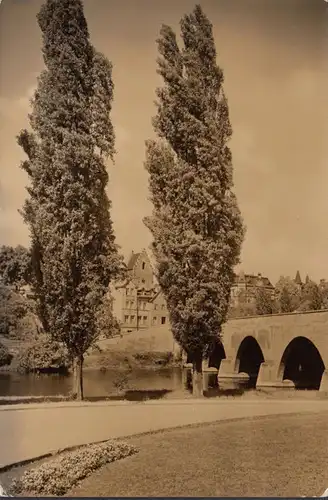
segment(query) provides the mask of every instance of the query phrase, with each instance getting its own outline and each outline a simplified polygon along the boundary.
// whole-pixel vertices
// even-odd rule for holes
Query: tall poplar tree
[[[106,192],[108,177],[105,164],[106,157],[114,157],[114,133],[110,115],[113,93],[112,70],[111,63],[91,45],[86,21],[81,0],[46,0],[42,6],[37,18],[42,35],[45,70],[39,76],[37,89],[32,102],[32,112],[29,118],[32,131],[23,130],[17,139],[28,158],[21,166],[29,175],[30,185],[27,189],[29,194],[23,210],[23,216],[30,229],[35,290],[40,318],[46,331],[53,339],[65,343],[74,362],[75,382],[74,393],[78,399],[83,399],[83,381],[82,370],[84,353],[97,339],[99,314],[106,301],[109,282],[124,273],[123,261],[118,252],[110,216],[110,204]]]
[[[180,24],[183,49],[179,48],[174,31],[168,26],[162,26],[158,43],[159,54],[158,71],[163,80],[163,87],[157,89],[157,114],[152,123],[158,138],[147,142],[145,167],[149,173],[149,185],[154,213],[144,220],[153,237],[153,250],[157,263],[158,279],[167,302],[173,334],[177,341],[187,353],[193,364],[193,394],[200,397],[202,391],[202,361],[217,338],[221,335],[221,326],[226,320],[234,276],[233,269],[238,262],[244,234],[244,229],[233,188],[232,156],[228,144],[232,131],[229,119],[228,105],[223,89],[223,72],[216,62],[216,51],[211,24],[198,4],[191,14],[183,17]]]

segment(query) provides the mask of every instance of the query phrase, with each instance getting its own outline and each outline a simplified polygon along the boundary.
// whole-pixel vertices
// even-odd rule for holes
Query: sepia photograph
[[[0,0],[0,497],[282,497],[328,497],[328,0]]]

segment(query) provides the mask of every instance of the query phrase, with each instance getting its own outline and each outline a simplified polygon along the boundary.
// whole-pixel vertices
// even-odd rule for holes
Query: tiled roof
[[[248,275],[246,274],[241,276],[239,275],[235,275],[235,284],[242,283],[246,283],[246,285],[253,286],[253,287],[258,286],[262,286],[267,287],[274,288],[269,279],[266,277],[255,275]]]
[[[133,253],[130,258],[127,265],[128,269],[128,270],[132,270],[134,267],[140,255],[140,253]]]

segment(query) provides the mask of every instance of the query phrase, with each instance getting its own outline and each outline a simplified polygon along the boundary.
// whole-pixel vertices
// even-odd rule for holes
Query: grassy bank
[[[142,368],[153,369],[164,367],[180,366],[180,363],[177,346],[174,344],[172,335],[168,329],[163,327],[158,327],[153,329],[141,330],[137,332],[125,333],[124,335],[108,339],[99,340],[96,346],[90,349],[85,358],[84,369],[98,369],[104,371],[108,369],[121,369],[125,370]],[[13,357],[11,364],[0,368],[0,372],[8,373],[17,371],[17,362],[23,352],[30,346],[30,342],[24,342],[0,337],[0,342],[6,345]]]
[[[109,369],[119,369],[126,370],[143,368],[150,369],[167,368],[181,365],[180,360],[175,357],[172,352],[166,351],[148,351],[144,350],[138,351],[133,348],[125,348],[121,350],[118,346],[90,350],[85,357],[84,370],[98,370],[105,371]],[[0,367],[0,373],[10,373],[17,372],[20,352],[17,349],[10,365]],[[24,344],[23,349],[27,348]]]
[[[328,415],[313,415],[279,416],[233,422],[223,422],[162,432],[149,435],[131,438],[130,442],[139,449],[139,453],[121,462],[117,462],[104,467],[85,480],[77,487],[68,491],[67,496],[98,496],[102,497],[111,496],[125,497],[134,496],[272,496],[320,496],[328,485],[327,473],[328,451],[327,443],[328,427]]]
[[[184,496],[230,496],[241,497],[245,496],[300,497],[320,496],[327,487],[327,469],[328,449],[326,445],[326,437],[328,433],[328,414],[323,414],[274,416],[194,425],[146,434],[125,439],[126,443],[139,450],[138,453],[116,462],[105,465],[74,487],[67,491],[66,496],[81,497]],[[7,490],[13,480],[21,479],[25,471],[30,471],[47,463],[47,459],[40,462],[18,467],[0,474],[0,481]]]
[[[180,366],[179,360],[175,359],[172,353],[166,351],[162,352],[156,351],[138,351],[133,348],[121,350],[117,347],[113,349],[109,347],[107,348],[92,352],[85,357],[84,369],[98,369],[105,372],[108,369],[120,369],[125,370],[143,368],[151,369],[152,368],[156,369],[165,367]]]

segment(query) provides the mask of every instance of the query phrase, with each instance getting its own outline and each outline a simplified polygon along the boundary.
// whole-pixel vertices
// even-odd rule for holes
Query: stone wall
[[[320,311],[316,312],[308,312],[244,318],[230,320],[223,328],[223,341],[226,359],[221,361],[219,377],[225,378],[238,376],[238,351],[248,337],[254,338],[262,351],[264,360],[259,371],[257,385],[281,385],[283,381],[282,364],[284,354],[292,341],[300,338],[307,339],[316,347],[320,354],[326,371],[328,367],[328,311]],[[326,380],[327,370],[322,376],[322,384]]]

